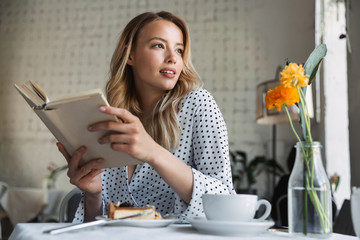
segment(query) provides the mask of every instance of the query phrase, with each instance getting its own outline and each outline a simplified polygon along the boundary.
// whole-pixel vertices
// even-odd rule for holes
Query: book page
[[[32,81],[29,81],[29,84],[34,92],[35,92],[46,104],[49,100],[46,95],[45,93],[37,83]]]
[[[22,95],[32,108],[39,106],[42,106],[45,102],[35,93],[34,93],[33,89],[29,88],[28,86],[24,84],[19,84],[21,85],[14,84],[15,87],[19,92]]]
[[[63,143],[67,151],[71,154],[76,150],[82,146],[86,146],[87,150],[80,164],[84,164],[87,161],[104,157],[105,161],[99,168],[112,167],[117,167],[125,165],[131,165],[141,163],[139,160],[133,158],[129,155],[125,153],[116,151],[112,149],[110,144],[99,144],[98,139],[110,132],[105,131],[89,132],[88,127],[92,124],[104,121],[118,121],[116,117],[100,112],[99,107],[108,104],[105,98],[102,94],[97,94],[90,97],[81,99],[77,98],[71,102],[67,101],[60,102],[49,106],[53,107],[52,110],[44,110],[44,112],[53,125],[57,128],[51,131],[59,141]]]
[[[60,105],[66,103],[84,99],[89,98],[93,96],[98,95],[105,100],[107,106],[109,105],[105,99],[105,97],[100,89],[93,89],[89,90],[83,91],[79,93],[75,93],[71,94],[65,96],[48,102],[47,106],[50,108],[56,107],[56,105]]]

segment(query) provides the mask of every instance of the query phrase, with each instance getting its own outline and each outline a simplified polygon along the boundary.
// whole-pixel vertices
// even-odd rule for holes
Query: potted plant
[[[284,169],[273,159],[268,159],[264,156],[257,156],[249,162],[247,155],[244,151],[230,151],[230,158],[232,169],[232,175],[234,187],[237,193],[257,194],[256,189],[251,188],[257,181],[257,177],[263,172],[265,172],[276,176],[280,176],[284,174]]]

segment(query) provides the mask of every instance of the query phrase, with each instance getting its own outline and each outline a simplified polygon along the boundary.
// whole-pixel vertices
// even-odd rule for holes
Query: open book
[[[87,150],[80,164],[81,165],[90,160],[100,158],[104,158],[105,162],[97,167],[102,168],[117,167],[127,165],[134,165],[142,162],[123,152],[114,151],[109,144],[99,144],[97,140],[109,132],[103,131],[92,132],[88,131],[88,126],[95,123],[105,121],[119,121],[115,116],[111,116],[107,114],[102,113],[98,110],[100,106],[109,106],[108,102],[100,89],[91,90],[50,101],[42,89],[35,82],[30,82],[26,84],[15,85],[16,88],[47,127],[52,133],[58,141],[62,143],[69,154],[71,154],[81,146],[86,146]]]

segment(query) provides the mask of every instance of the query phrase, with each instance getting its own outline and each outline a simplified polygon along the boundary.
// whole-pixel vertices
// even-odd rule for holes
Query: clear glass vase
[[[296,155],[295,164],[291,173],[288,186],[288,209],[289,231],[290,234],[317,238],[329,238],[332,232],[332,201],[330,183],[322,163],[321,146],[320,142],[313,142],[309,143],[303,142],[302,143],[298,142],[296,145]]]

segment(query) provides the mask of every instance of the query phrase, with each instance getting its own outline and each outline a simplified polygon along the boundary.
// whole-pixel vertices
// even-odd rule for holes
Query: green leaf
[[[257,182],[257,176],[263,172],[268,172],[266,173],[277,175],[281,175],[284,171],[281,166],[277,164],[276,160],[270,160],[263,156],[257,156],[251,160],[248,160],[246,152],[242,151],[230,151],[231,160],[232,165],[240,163],[242,166],[242,168],[233,172],[232,173],[233,180],[235,188],[245,181],[247,184],[247,188],[250,189],[252,185]]]
[[[305,118],[305,114],[304,110],[301,105],[302,104],[299,104],[298,108],[299,106],[300,115],[299,113],[300,117],[300,121],[299,119],[300,122],[303,138],[302,140],[304,140],[304,142],[307,137],[306,125]]]
[[[308,85],[310,85],[314,79],[315,77],[320,64],[325,56],[327,52],[327,48],[325,44],[321,44],[317,46],[310,55],[304,65],[305,73],[306,74],[310,76]]]

